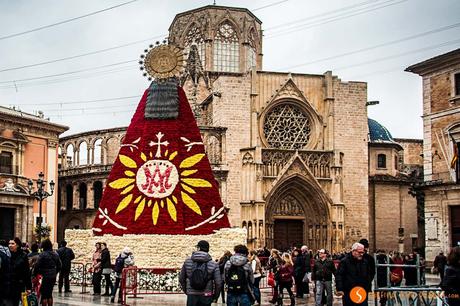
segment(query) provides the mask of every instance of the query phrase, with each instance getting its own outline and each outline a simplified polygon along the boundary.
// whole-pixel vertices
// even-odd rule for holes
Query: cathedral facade
[[[185,50],[187,61],[181,82],[198,122],[209,159],[219,186],[223,203],[227,207],[231,225],[246,228],[249,247],[276,247],[282,249],[295,245],[306,244],[313,249],[322,248],[338,251],[351,246],[353,242],[370,235],[369,174],[369,135],[367,112],[367,84],[363,82],[344,82],[330,72],[319,75],[263,71],[262,22],[247,9],[211,5],[177,14],[169,29],[169,42]],[[61,138],[60,203],[60,234],[66,228],[90,228],[102,190],[124,134],[124,127],[106,130],[89,132]],[[396,229],[391,239],[398,239]]]

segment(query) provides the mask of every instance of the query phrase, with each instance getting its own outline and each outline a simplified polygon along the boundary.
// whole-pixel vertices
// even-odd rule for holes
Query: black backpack
[[[194,262],[191,275],[189,279],[190,280],[190,284],[193,289],[198,290],[200,291],[205,289],[207,285],[208,281],[208,277],[207,262],[203,263]]]
[[[243,293],[247,291],[248,287],[248,283],[245,270],[244,270],[243,266],[239,266],[231,265],[228,271],[226,278],[227,288],[228,288],[228,292],[237,293]]]

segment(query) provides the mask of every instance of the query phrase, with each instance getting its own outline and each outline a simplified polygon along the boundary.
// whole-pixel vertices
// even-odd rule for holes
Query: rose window
[[[284,104],[275,107],[266,115],[263,127],[265,138],[271,147],[282,149],[302,149],[308,144],[311,133],[311,121],[309,117],[300,107],[290,104]]]

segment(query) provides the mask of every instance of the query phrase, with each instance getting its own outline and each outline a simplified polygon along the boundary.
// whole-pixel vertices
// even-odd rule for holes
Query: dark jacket
[[[336,268],[333,261],[327,258],[323,261],[320,259],[315,260],[311,277],[312,281],[332,281],[332,275],[336,275]]]
[[[57,253],[53,251],[43,251],[38,257],[38,259],[35,265],[34,271],[34,275],[41,274],[44,278],[48,278],[55,279],[58,272],[60,272],[62,266],[61,261]]]
[[[363,258],[367,260],[369,264],[369,269],[371,280],[370,278],[371,282],[372,282],[375,276],[376,271],[375,268],[375,261],[374,257],[369,254],[366,252],[363,256]]]
[[[436,256],[434,261],[433,264],[436,268],[437,267],[439,272],[444,271],[444,269],[447,264],[447,257],[445,255],[441,255],[441,254]]]
[[[376,274],[377,279],[377,283],[378,287],[387,287],[388,285],[387,279],[388,280],[387,276],[388,272],[387,267],[378,267],[377,270],[377,276]],[[378,264],[388,264],[388,259],[386,255],[384,254],[379,254],[376,256]]]
[[[17,251],[11,254],[9,272],[9,287],[8,289],[11,294],[15,295],[19,292],[21,292],[26,289],[31,290],[32,286],[28,260],[27,256],[20,248]]]
[[[4,298],[8,296],[11,275],[10,277],[10,255],[0,249],[0,301]]]
[[[230,257],[230,258],[227,262],[224,268],[224,279],[227,279],[227,277],[229,270],[232,265],[235,266],[242,266],[246,274],[246,279],[249,285],[248,292],[248,293],[252,295],[252,284],[254,284],[254,277],[252,268],[249,262],[247,257],[237,253]]]
[[[337,291],[342,291],[347,294],[353,287],[357,286],[361,286],[367,291],[371,291],[371,279],[369,267],[369,264],[364,255],[362,260],[358,260],[353,257],[351,253],[348,253],[340,262],[336,275],[336,285]]]
[[[301,253],[295,258],[294,267],[294,277],[297,278],[303,278],[304,274],[311,271],[310,260],[311,258],[309,253]]]
[[[404,273],[404,277],[406,281],[405,284],[407,286],[412,286],[417,285],[417,268],[413,267],[404,267],[403,269]],[[416,265],[416,259],[414,258],[412,259],[410,259],[404,262],[404,264],[409,265]]]
[[[112,267],[111,263],[111,259],[109,250],[106,248],[101,251],[101,268],[103,269],[107,268],[111,268]]]
[[[293,283],[294,271],[294,267],[291,265],[283,264],[279,269],[278,274],[279,272],[279,282],[280,286],[285,288],[287,287],[291,287]]]
[[[71,266],[71,261],[76,258],[72,249],[67,247],[62,247],[57,250],[57,254],[58,254],[62,264],[62,270],[66,270],[64,271],[70,270]]]
[[[460,306],[460,298],[458,298],[460,295],[460,268],[451,266],[447,266],[445,270],[445,274],[441,284],[441,288],[445,291],[445,295],[447,298],[450,306]]]
[[[200,251],[192,252],[192,256],[187,258],[184,263],[181,270],[179,277],[179,281],[182,289],[187,295],[198,295],[213,296],[214,300],[218,298],[222,287],[222,282],[218,264],[212,260],[211,256],[206,252]],[[196,290],[191,287],[189,278],[191,277],[192,272],[193,268],[196,263],[207,263],[208,281],[205,289],[200,291]]]

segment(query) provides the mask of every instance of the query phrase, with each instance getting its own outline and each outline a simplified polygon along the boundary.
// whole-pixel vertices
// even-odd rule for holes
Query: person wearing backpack
[[[116,293],[119,287],[120,287],[120,283],[122,278],[122,272],[124,268],[135,265],[134,264],[134,258],[131,251],[129,247],[125,247],[123,250],[115,260],[115,264],[113,269],[116,275],[115,276],[115,284],[114,288],[112,292],[111,301],[113,303],[115,299]],[[121,287],[119,291],[118,303],[122,303],[122,292]]]
[[[248,260],[249,251],[247,247],[243,245],[236,245],[234,248],[235,255],[231,256],[224,269],[225,275],[225,281],[227,288],[227,306],[250,306],[255,300],[252,288],[254,281],[254,276],[252,268]]]
[[[191,256],[186,259],[181,269],[179,277],[179,281],[182,289],[187,296],[187,306],[210,306],[212,302],[217,300],[220,294],[222,283],[218,263],[212,260],[211,256],[208,254],[209,250],[209,242],[202,240],[197,243],[197,251],[193,252]]]

